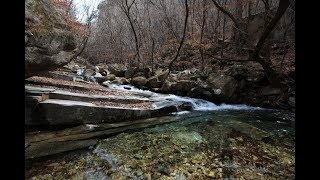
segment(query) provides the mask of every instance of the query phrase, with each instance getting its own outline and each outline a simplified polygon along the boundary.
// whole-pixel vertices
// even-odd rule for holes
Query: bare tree
[[[200,49],[199,49],[201,57],[201,68],[203,71],[204,67],[204,50],[203,39],[205,27],[206,20],[207,10],[207,0],[203,0],[202,7],[203,11],[202,9],[202,22],[201,26],[200,43]]]
[[[132,18],[130,12],[131,9],[136,0],[132,0],[130,4],[129,0],[121,0],[121,8],[125,14],[128,19],[128,20],[130,24],[130,26],[134,35],[136,51],[135,57],[137,57],[137,60],[139,64],[141,63],[140,60],[140,51],[138,39],[135,27],[134,26]]]
[[[173,63],[178,59],[180,51],[185,39],[186,33],[187,24],[188,20],[189,12],[188,4],[188,0],[185,0],[185,10],[186,12],[184,24],[183,33],[178,49],[176,54],[174,58],[170,63],[168,67],[169,67],[169,71],[170,73],[173,69]]]

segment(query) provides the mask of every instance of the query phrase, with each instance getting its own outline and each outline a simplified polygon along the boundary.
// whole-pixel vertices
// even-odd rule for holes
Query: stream
[[[153,127],[128,131],[100,140],[97,146],[44,158],[40,161],[26,164],[25,179],[134,179],[138,180],[147,179],[175,179],[179,180],[188,179],[295,179],[295,114],[290,112],[249,106],[245,105],[215,104],[204,100],[173,95],[166,95],[138,89],[130,86],[109,85],[110,88],[122,89],[142,95],[152,100],[168,103],[180,101],[189,102],[192,106],[191,111],[182,111],[167,115],[177,120],[171,123],[157,125]]]

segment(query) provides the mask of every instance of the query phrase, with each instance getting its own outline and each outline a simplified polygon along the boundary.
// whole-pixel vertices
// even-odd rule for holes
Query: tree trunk
[[[206,0],[203,0],[203,12],[201,29],[200,40],[200,49],[199,49],[201,57],[201,70],[205,69],[204,68],[204,56],[203,49],[204,51],[203,43],[203,39],[205,26],[206,18]]]
[[[128,19],[130,26],[134,35],[135,43],[136,52],[135,57],[137,57],[138,64],[140,65],[140,59],[139,44],[137,34],[130,15],[130,10],[135,1],[136,0],[133,0],[131,4],[129,6],[128,4],[128,0],[125,0],[125,5],[124,7],[123,1],[121,1],[123,10],[125,14]]]
[[[250,58],[261,64],[264,70],[271,85],[275,87],[281,87],[281,81],[278,73],[272,68],[272,64],[266,58],[260,57],[260,52],[264,46],[266,40],[274,28],[289,6],[290,3],[289,0],[280,0],[278,8],[276,13],[270,23],[268,23],[253,52]]]
[[[179,55],[181,49],[184,41],[185,40],[186,32],[188,17],[189,15],[188,0],[185,0],[185,9],[186,13],[185,20],[184,24],[183,35],[180,42],[176,55],[172,61],[170,63],[168,67],[169,69],[169,74],[173,69],[173,64],[177,59]]]

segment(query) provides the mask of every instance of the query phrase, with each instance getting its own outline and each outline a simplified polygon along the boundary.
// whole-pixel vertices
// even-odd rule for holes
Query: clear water
[[[172,117],[178,119],[175,122],[138,130],[126,132],[101,140],[97,146],[84,150],[67,153],[34,163],[26,168],[26,179],[295,179],[295,117],[293,113],[281,111],[255,108],[244,106],[223,105],[218,109],[207,111],[196,111],[173,114]]]

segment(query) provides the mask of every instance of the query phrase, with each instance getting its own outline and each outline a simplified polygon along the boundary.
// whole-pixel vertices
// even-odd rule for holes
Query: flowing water
[[[183,101],[192,103],[193,110],[174,113],[169,116],[178,119],[172,123],[164,124],[148,128],[125,132],[102,140],[96,146],[83,150],[75,151],[47,158],[26,167],[26,179],[159,179],[289,179],[295,179],[295,115],[289,112],[252,107],[244,105],[231,105],[223,104],[219,106],[207,101],[185,97],[181,97],[173,95],[163,95],[131,88],[130,91],[141,93],[151,99],[169,101]],[[115,88],[123,88],[119,86]]]

